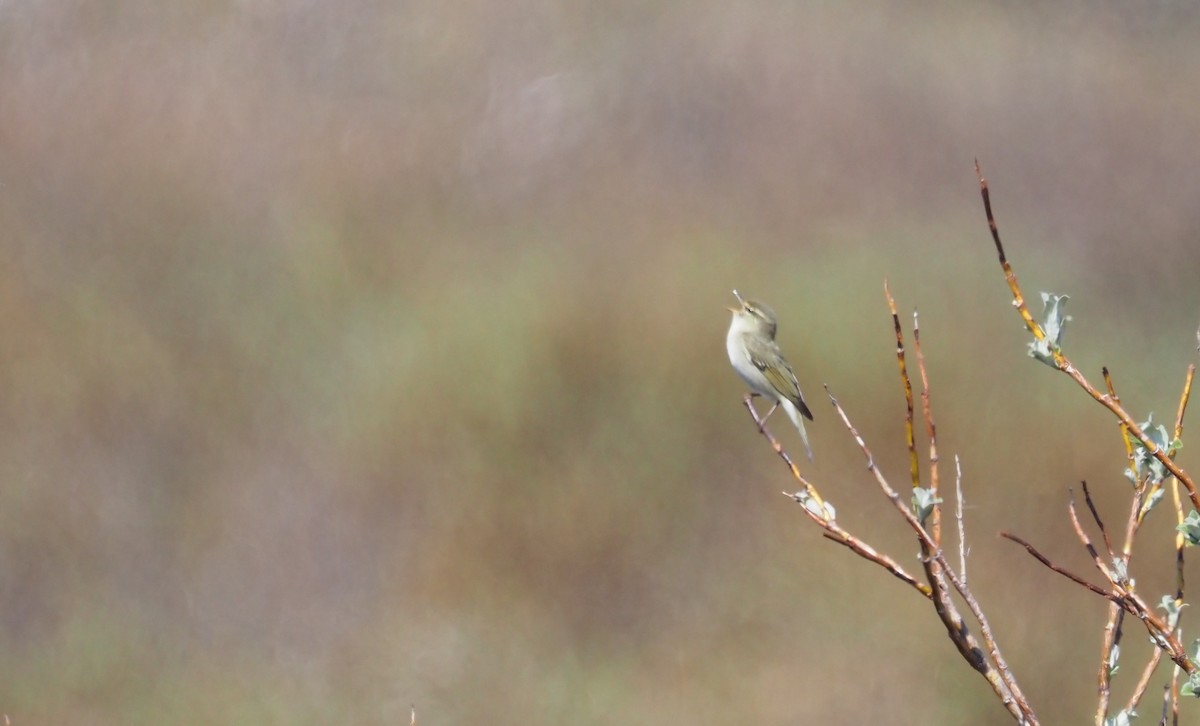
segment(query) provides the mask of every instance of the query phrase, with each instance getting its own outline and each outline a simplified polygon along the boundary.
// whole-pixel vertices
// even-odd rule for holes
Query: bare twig
[[[1073,491],[1069,491],[1068,512],[1077,537],[1084,546],[1091,557],[1095,566],[1110,583],[1124,587],[1128,584],[1127,573],[1118,573],[1113,571],[1114,559],[1110,551],[1108,562],[1103,561],[1079,520]],[[1091,508],[1091,501],[1085,488],[1085,496]]]
[[[1171,695],[1172,722],[1173,726],[1178,726],[1179,722],[1179,698],[1180,694],[1179,677],[1180,670],[1176,669],[1172,669],[1172,675],[1170,683]]]
[[[1024,547],[1028,553],[1049,569],[1102,597],[1116,603],[1119,598],[1115,595],[1091,583],[1079,576],[1055,564],[1032,545],[1021,537],[1005,531],[1000,531],[999,536],[1010,540]]]
[[[909,506],[888,482],[876,465],[873,455],[859,432],[849,419],[846,413],[826,385],[825,390],[828,397],[842,421],[866,458],[866,466],[883,492],[901,514],[917,535],[920,543],[934,550],[932,539],[924,527],[914,514]]]
[[[1120,426],[1127,457],[1132,471],[1134,462],[1134,452],[1133,439],[1127,426],[1122,422]],[[1120,399],[1115,390],[1109,370],[1106,366],[1102,366],[1102,376],[1104,380],[1108,394],[1115,404],[1120,404]]]
[[[1085,497],[1085,501],[1094,520],[1101,532],[1104,543],[1108,554],[1111,560],[1115,555],[1107,529],[1104,524],[1091,497],[1086,480],[1083,480],[1081,486]]]
[[[930,480],[931,499],[934,503],[930,514],[928,527],[933,540],[937,546],[941,547],[941,508],[937,501],[939,490],[939,456],[936,443],[936,425],[932,414],[930,386],[920,341],[919,322],[918,314],[914,309],[913,318],[913,327],[914,349],[917,359],[922,386],[922,404],[929,442]]]
[[[1177,409],[1177,414],[1174,431],[1175,438],[1179,438],[1182,436],[1184,419],[1196,370],[1196,364],[1190,364],[1186,373],[1184,386]]]
[[[1116,664],[1113,657],[1114,652],[1119,653],[1118,647],[1123,633],[1122,629],[1125,611],[1117,602],[1110,602],[1103,632],[1102,651],[1097,675],[1098,685],[1098,700],[1096,714],[1096,726],[1102,726],[1107,717],[1111,698],[1111,678]],[[1155,653],[1162,652],[1155,648]]]
[[[905,395],[906,408],[905,431],[910,463],[910,474],[913,488],[920,488],[920,478],[919,461],[915,445],[914,416],[914,397],[910,378],[907,371],[906,357],[901,324],[895,303],[885,277],[884,288],[885,295],[892,318],[895,333],[897,362]]]
[[[931,599],[932,595],[929,586],[917,580],[890,557],[877,551],[870,545],[843,529],[833,521],[820,523],[826,531],[823,535],[832,541],[847,547],[860,556],[880,566],[902,581],[911,586],[927,599]],[[795,499],[795,495],[784,492],[785,495]]]
[[[960,574],[964,587],[968,582],[967,566],[967,551],[963,511],[964,507],[964,501],[961,484],[962,478],[961,462],[957,453],[955,457],[956,473],[956,519],[957,523],[960,566]]]
[[[1181,439],[1184,425],[1184,419],[1196,370],[1196,364],[1190,364],[1186,373],[1184,386],[1180,398],[1174,430],[1174,439]],[[1186,541],[1182,532],[1177,530],[1175,538],[1176,560],[1176,590],[1175,597],[1178,602],[1183,602],[1184,588],[1184,552]],[[1184,519],[1183,507],[1179,494],[1179,484],[1176,478],[1172,483],[1172,496],[1175,512],[1177,525],[1183,524]]]
[[[1155,672],[1161,662],[1161,659],[1164,652],[1161,648],[1154,648],[1150,658],[1144,667],[1142,672],[1125,709],[1127,713],[1135,711],[1148,689]]]

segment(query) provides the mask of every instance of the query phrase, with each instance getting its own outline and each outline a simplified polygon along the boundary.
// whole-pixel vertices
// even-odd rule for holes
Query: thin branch
[[[1172,674],[1170,683],[1171,693],[1172,723],[1174,726],[1178,726],[1179,722],[1179,698],[1180,694],[1179,679],[1179,669],[1172,669]]]
[[[964,501],[961,484],[962,480],[962,473],[961,462],[957,453],[955,457],[956,471],[956,512],[960,565],[960,576],[965,587],[968,579],[967,568],[967,551],[965,530],[963,513]]]
[[[1126,611],[1117,602],[1110,602],[1103,632],[1102,648],[1098,673],[1098,701],[1096,715],[1096,726],[1102,726],[1108,715],[1108,711],[1111,699],[1111,679],[1113,671],[1117,664],[1113,656],[1114,652],[1120,654],[1118,650],[1123,633],[1123,623]],[[1162,652],[1155,648],[1155,653]]]
[[[910,506],[906,504],[896,490],[892,488],[876,465],[872,454],[865,441],[849,419],[847,414],[826,385],[824,388],[829,399],[844,424],[864,455],[867,461],[866,465],[881,489],[887,497],[897,509],[917,535],[920,543],[934,550],[932,539],[922,524],[913,513]]]
[[[902,329],[895,302],[891,294],[887,279],[885,278],[884,291],[890,313],[892,317],[896,341],[896,357],[906,401],[906,441],[908,449],[910,464],[910,474],[913,488],[920,488],[920,478],[919,461],[915,445],[914,418],[914,397],[910,378],[907,369]]]
[[[1196,370],[1196,364],[1190,364],[1186,373],[1184,386],[1180,398],[1174,430],[1174,439],[1181,439],[1183,432],[1185,415]],[[1184,551],[1186,542],[1182,531],[1177,530],[1175,539],[1176,557],[1176,600],[1182,603],[1184,594]],[[1177,525],[1182,524],[1184,519],[1184,513],[1179,494],[1179,484],[1177,479],[1172,482],[1172,497],[1176,515]]]
[[[1087,506],[1102,535],[1103,540],[1110,559],[1115,558],[1115,554],[1109,534],[1098,512],[1090,493],[1086,480],[1082,480],[1081,484]]]
[[[1119,605],[1114,603],[1109,606],[1104,629],[1104,635],[1098,671],[1099,693],[1097,708],[1097,724],[1101,724],[1107,716],[1111,695],[1111,672],[1114,665],[1113,652],[1119,653],[1118,649],[1123,633],[1123,622],[1126,611]],[[1137,531],[1142,499],[1136,492],[1130,503],[1130,512],[1127,519],[1124,543],[1120,559],[1127,572],[1131,555],[1133,541]],[[1106,529],[1102,523],[1085,480],[1082,484],[1086,501],[1103,534],[1111,562],[1117,561]],[[1126,710],[1131,710],[1138,704],[1134,701]],[[1139,701],[1141,695],[1134,695]]]
[[[929,517],[929,531],[936,545],[941,547],[941,507],[936,502],[939,492],[939,457],[936,442],[936,425],[933,417],[931,403],[931,392],[924,358],[920,343],[919,320],[918,314],[914,309],[913,318],[913,328],[914,350],[916,355],[922,386],[922,404],[929,442],[930,478],[930,490],[934,504]]]
[[[1007,282],[1014,299],[1013,304],[1029,330],[1038,341],[1046,339],[1046,334],[1030,313],[1026,304],[1012,267],[1007,260],[996,222],[993,215],[987,183],[983,176],[979,162],[976,160],[975,164],[981,187],[981,191],[987,219],[997,252],[999,260]]]
[[[832,521],[818,523],[826,530],[822,535],[832,541],[848,548],[860,556],[880,566],[902,581],[914,588],[927,599],[932,599],[932,592],[928,585],[917,580],[890,557],[877,551],[873,547],[848,532]],[[795,495],[785,492],[785,495],[797,501]]]
[[[1185,377],[1185,382],[1178,406],[1174,434],[1175,438],[1180,438],[1182,435],[1184,419],[1196,370],[1196,364],[1190,364]]]
[[[1049,569],[1102,597],[1115,603],[1119,603],[1119,597],[1091,583],[1079,576],[1055,564],[1032,545],[1021,537],[1005,531],[1000,531],[999,536],[1010,540],[1024,547],[1028,553]]]
[[[1177,606],[1184,604],[1184,590],[1185,584],[1184,573],[1186,540],[1182,532],[1177,530],[1175,536],[1176,588],[1174,598]],[[1174,428],[1174,439],[1180,439],[1183,433],[1184,421],[1196,370],[1196,364],[1190,364],[1186,372],[1184,385],[1180,396]],[[1156,647],[1130,702],[1129,710],[1134,708],[1148,687],[1150,678],[1161,661],[1163,650]],[[1161,723],[1167,723],[1168,707],[1174,716],[1174,721],[1178,723],[1178,677],[1179,669],[1172,669],[1172,677],[1164,695],[1165,699]],[[1184,521],[1184,512],[1179,490],[1179,482],[1176,477],[1172,482],[1172,499],[1177,525]]]
[[[1037,724],[1036,716],[1020,689],[1005,659],[1001,653],[987,617],[973,594],[966,586],[965,582],[959,579],[946,560],[942,551],[938,550],[934,556],[941,568],[941,573],[949,579],[979,624],[982,637],[1002,682],[1009,688],[1016,706],[1024,716],[1027,724]]]
[[[891,558],[878,552],[875,548],[838,525],[830,514],[832,510],[826,504],[814,485],[809,482],[767,427],[753,405],[753,396],[748,394],[743,401],[760,432],[768,441],[775,452],[780,456],[792,475],[804,488],[802,492],[783,493],[802,505],[802,512],[825,531],[823,535],[832,541],[847,547],[864,558],[882,567],[894,576],[912,587],[926,599],[932,598],[932,590],[928,585],[919,581]]]
[[[1091,557],[1095,566],[1110,583],[1115,583],[1119,580],[1128,581],[1126,577],[1117,578],[1108,565],[1102,561],[1096,549],[1080,523],[1076,509],[1074,493],[1069,490],[1068,512],[1073,526],[1078,538]]]
[[[1128,461],[1130,466],[1130,471],[1134,470],[1134,452],[1133,439],[1130,433],[1129,428],[1122,423],[1120,427]],[[1120,404],[1120,399],[1115,390],[1109,370],[1106,366],[1102,366],[1102,376],[1104,380],[1108,394],[1115,404]]]
[[[1134,712],[1147,691],[1154,674],[1160,663],[1164,651],[1160,648],[1156,647],[1141,674],[1126,707],[1126,712]]]

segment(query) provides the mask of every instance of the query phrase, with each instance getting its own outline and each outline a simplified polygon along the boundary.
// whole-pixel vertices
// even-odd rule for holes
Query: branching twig
[[[1100,559],[1094,547],[1084,531],[1077,517],[1073,495],[1067,507],[1078,537],[1092,557],[1097,569],[1108,579],[1114,595],[1125,610],[1142,621],[1150,633],[1151,640],[1168,650],[1170,657],[1184,670],[1190,674],[1197,670],[1197,665],[1188,656],[1184,648],[1172,631],[1171,627],[1154,613],[1152,609],[1133,591],[1131,582],[1126,572],[1114,572],[1111,566],[1105,565]]]
[[[1184,485],[1195,508],[1200,511],[1200,492],[1188,474],[1144,432],[1120,404],[1111,397],[1097,391],[1066,357],[1058,347],[1054,345],[1052,352],[1054,367],[1068,375],[1095,400],[1110,410],[1164,467]],[[988,186],[977,161],[976,168],[988,223],[1005,277],[1013,296],[1013,303],[1027,327],[1038,341],[1046,341],[1046,333],[1030,314],[1012,268],[1007,260],[992,210]]]
[[[885,495],[917,535],[922,548],[928,555],[924,557],[936,611],[944,625],[950,638],[966,661],[985,678],[1008,710],[1019,722],[1034,725],[1039,722],[1018,686],[995,640],[986,617],[975,598],[953,571],[939,548],[934,547],[931,536],[878,469],[872,453],[844,410],[826,386],[826,393],[842,421],[864,454],[868,469]],[[967,627],[942,578],[946,578],[962,597],[979,624],[990,661]],[[937,567],[929,567],[929,563],[936,563]]]
[[[827,531],[822,534],[830,540],[847,547],[860,556],[880,566],[902,581],[916,589],[920,594],[928,599],[932,599],[932,593],[928,585],[919,581],[908,573],[890,557],[877,551],[873,547],[848,532],[832,521],[819,523]],[[785,495],[798,501],[794,494],[784,493]]]
[[[880,566],[927,598],[932,596],[930,587],[916,579],[891,558],[878,552],[875,548],[838,525],[831,515],[832,510],[825,502],[814,485],[805,478],[793,461],[767,427],[753,405],[753,396],[747,394],[744,403],[760,431],[787,466],[793,477],[804,489],[799,492],[784,494],[802,505],[802,510],[810,519],[825,530],[824,536],[846,547],[860,556]]]

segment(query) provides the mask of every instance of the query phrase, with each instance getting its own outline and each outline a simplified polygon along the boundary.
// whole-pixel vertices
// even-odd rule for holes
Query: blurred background
[[[1113,419],[1066,378],[1031,360],[983,218],[972,160],[981,160],[1010,256],[1036,311],[1039,290],[1071,294],[1067,354],[1096,383],[1107,364],[1131,413],[1172,421],[1186,365],[1196,360],[1200,203],[1200,12],[1188,3],[1014,3],[544,2],[9,0],[0,4],[0,709],[16,724],[407,723],[412,705],[421,724],[1011,723],[988,687],[958,656],[927,604],[896,580],[826,540],[781,491],[796,487],[749,420],[722,345],[734,286],[780,313],[780,337],[815,413],[811,475],[848,528],[916,570],[916,543],[876,489],[820,386],[831,386],[895,484],[904,484],[903,404],[882,288],[885,275],[905,315],[919,308],[946,480],[961,455],[973,586],[1024,689],[1046,724],[1090,719],[1105,605],[995,536],[1012,529],[1081,574],[1093,574],[1065,516],[1066,489],[1087,478],[1114,524],[1128,507],[1123,448]],[[1137,550],[1133,572],[1149,601],[1171,589],[1171,515],[1152,516]],[[1143,631],[1130,623],[1114,700],[1123,704],[1148,652]],[[782,417],[772,427],[792,451],[801,447]]]

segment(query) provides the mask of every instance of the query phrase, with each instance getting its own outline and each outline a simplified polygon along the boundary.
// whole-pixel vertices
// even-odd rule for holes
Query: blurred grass
[[[1122,452],[1113,422],[1064,378],[1030,361],[988,238],[970,162],[982,158],[1010,256],[1032,301],[1040,289],[1071,294],[1068,352],[1091,377],[1108,364],[1131,411],[1169,420],[1194,346],[1194,144],[1200,107],[1179,91],[1196,73],[1195,12],[1171,5],[1132,15],[1120,5],[924,4],[873,8],[637,4],[355,3],[337,7],[217,3],[17,4],[2,9],[0,240],[8,264],[0,272],[0,472],[0,709],[18,723],[401,723],[415,703],[420,723],[961,723],[1004,723],[1003,711],[955,655],[932,616],[894,582],[825,542],[778,492],[790,484],[743,410],[721,346],[732,287],[769,301],[782,316],[780,335],[815,411],[813,476],[848,527],[911,566],[912,542],[873,488],[820,390],[827,382],[894,478],[904,470],[902,406],[881,283],[886,275],[904,313],[919,307],[944,463],[962,454],[972,541],[972,580],[1028,693],[1048,724],[1090,713],[1103,603],[1056,580],[992,533],[1012,528],[1082,573],[1088,569],[1065,520],[1065,487],[1088,478],[1110,513],[1123,510]],[[1146,534],[1136,576],[1147,592],[1169,587],[1165,518]]]

